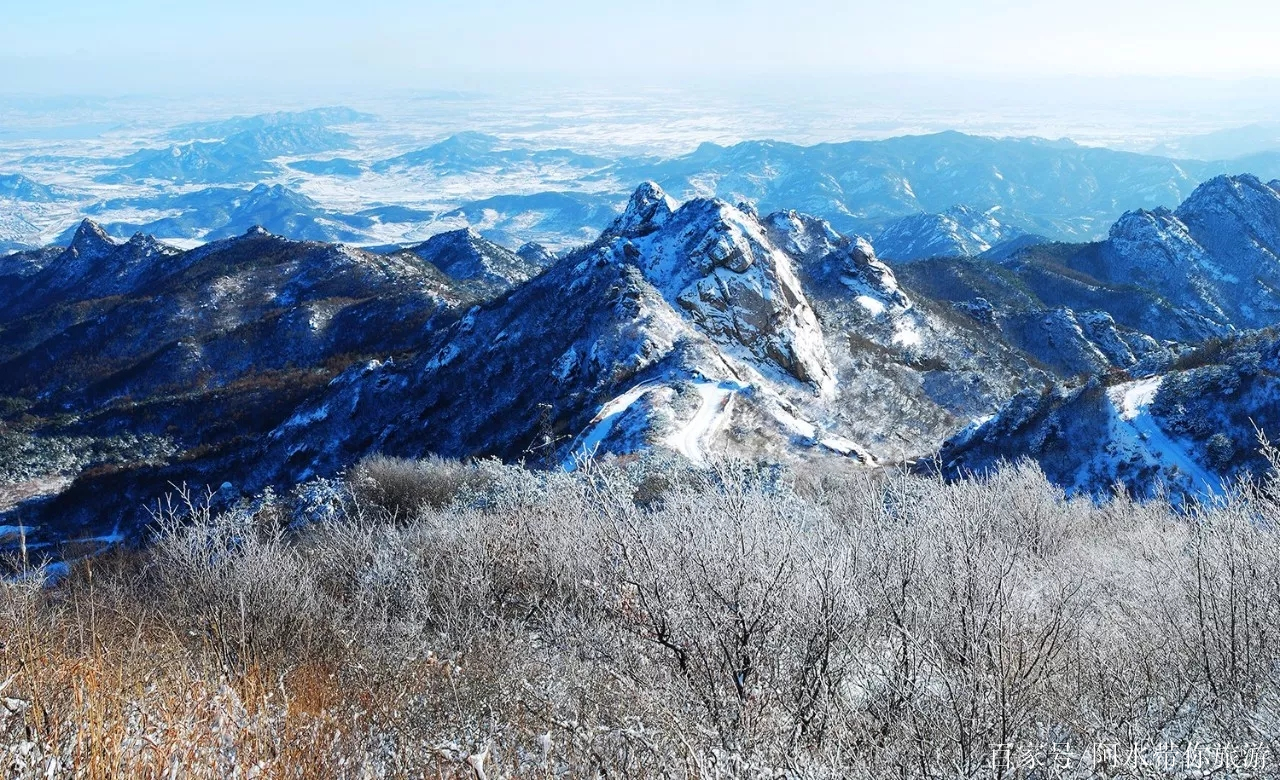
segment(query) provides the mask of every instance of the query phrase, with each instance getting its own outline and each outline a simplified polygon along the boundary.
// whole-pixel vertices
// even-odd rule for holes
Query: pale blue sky
[[[1280,76],[1280,48],[1273,39],[1280,26],[1280,4],[1271,0],[897,0],[770,0],[679,0],[500,2],[496,0],[428,1],[241,0],[166,2],[155,0],[0,0],[0,89],[145,91],[148,87],[375,85],[390,87],[496,86],[520,77],[553,77],[564,81],[678,83],[690,78],[842,76],[871,73],[1119,76],[1123,75]]]

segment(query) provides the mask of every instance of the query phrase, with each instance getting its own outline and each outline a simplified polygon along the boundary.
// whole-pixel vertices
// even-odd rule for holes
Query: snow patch
[[[283,424],[282,428],[285,429],[304,426],[327,419],[329,412],[327,405],[323,405],[308,411],[300,411],[296,413]]]
[[[860,295],[856,297],[855,301],[865,309],[873,316],[879,316],[886,311],[886,306],[882,301],[867,295]]]
[[[1107,391],[1115,416],[1112,424],[1119,453],[1132,459],[1145,460],[1183,477],[1193,492],[1207,496],[1221,495],[1225,490],[1222,480],[1197,463],[1184,446],[1178,443],[1163,430],[1148,410],[1162,384],[1160,376],[1117,385]]]
[[[921,345],[922,341],[922,337],[920,331],[915,327],[914,323],[906,320],[902,320],[897,323],[897,327],[891,341],[895,344],[908,347]]]
[[[1121,419],[1127,421],[1132,420],[1140,414],[1153,402],[1162,382],[1162,376],[1149,378],[1119,385],[1109,391],[1109,396],[1117,409]]]
[[[566,471],[574,471],[581,460],[594,458],[601,445],[611,434],[620,416],[630,408],[639,398],[661,385],[651,382],[643,382],[604,404],[580,437],[580,442],[570,450],[570,454],[562,464]]]

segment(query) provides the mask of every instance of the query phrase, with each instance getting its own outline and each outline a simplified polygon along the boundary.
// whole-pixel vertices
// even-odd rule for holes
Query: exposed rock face
[[[1184,224],[1169,209],[1159,208],[1151,211],[1140,210],[1127,213],[1110,228],[1108,241],[1104,244],[1102,274],[1107,281],[1122,281],[1157,290],[1205,316],[1219,322],[1229,321],[1230,316],[1223,308],[1229,304],[1223,291],[1214,281],[1229,282],[1227,274],[1217,267],[1208,252],[1198,243]]]
[[[627,237],[632,238],[651,232],[661,227],[676,209],[677,205],[655,182],[643,182],[632,195],[624,211],[604,232],[603,238]]]
[[[116,242],[112,240],[98,224],[86,218],[80,224],[67,250],[68,254],[87,263],[100,259],[115,250]]]
[[[810,384],[823,393],[834,392],[834,375],[825,347],[821,329],[797,278],[791,257],[773,244],[757,217],[719,200],[692,200],[673,212],[668,197],[655,185],[647,182],[635,192],[625,212],[606,235],[612,237],[607,249],[620,261],[633,265],[702,331],[718,343],[773,364],[802,383]]]
[[[830,293],[841,287],[860,296],[867,296],[885,307],[905,309],[910,307],[910,301],[899,287],[892,270],[879,259],[870,241],[862,237],[848,237],[840,235],[825,221],[793,211],[786,211],[770,215],[764,222],[769,235],[776,244],[797,260],[801,279],[807,289]]]
[[[1200,185],[1176,211],[1176,215],[1210,254],[1223,258],[1230,257],[1253,262],[1277,262],[1280,249],[1280,182],[1264,183],[1252,175],[1216,177]]]
[[[1184,309],[1228,328],[1254,328],[1274,323],[1280,311],[1280,191],[1252,176],[1220,176],[1199,186],[1175,212],[1164,208],[1129,212],[1116,222],[1095,258],[1077,264],[1083,270],[1106,282],[1129,284],[1156,291]]]

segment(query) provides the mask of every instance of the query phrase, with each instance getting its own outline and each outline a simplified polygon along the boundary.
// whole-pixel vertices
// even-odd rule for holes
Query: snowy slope
[[[996,245],[1022,235],[1023,230],[1000,222],[1000,210],[997,206],[981,212],[961,205],[939,213],[909,216],[889,222],[873,239],[879,254],[887,260],[903,262],[935,257],[960,257],[980,255]]]
[[[1058,483],[1075,492],[1104,494],[1118,484],[1140,496],[1153,496],[1162,484],[1176,494],[1204,496],[1220,493],[1224,484],[1263,467],[1255,431],[1273,432],[1280,429],[1280,340],[1273,332],[1261,331],[1210,344],[1182,357],[1174,368],[1162,374],[1105,386],[1095,378],[1075,388],[1050,387],[1017,395],[995,415],[957,434],[944,447],[940,457],[949,474],[986,470],[1002,460],[1033,459]]]

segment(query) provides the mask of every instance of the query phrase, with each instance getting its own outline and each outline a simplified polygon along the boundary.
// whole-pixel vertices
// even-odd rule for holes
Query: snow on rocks
[[[677,205],[656,183],[649,181],[641,184],[632,195],[624,211],[604,232],[605,237],[614,237],[621,236],[632,237],[651,232],[661,227],[676,209]]]
[[[722,201],[701,199],[688,202],[670,214],[665,194],[648,183],[640,188],[614,230],[611,246],[615,260],[636,266],[667,300],[717,343],[742,348],[757,360],[773,363],[801,383],[812,385],[823,395],[834,393],[835,379],[820,327],[797,278],[791,257],[773,243],[756,217]],[[647,220],[637,224],[633,218],[649,213]]]

